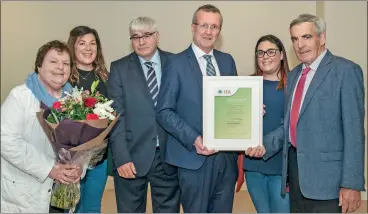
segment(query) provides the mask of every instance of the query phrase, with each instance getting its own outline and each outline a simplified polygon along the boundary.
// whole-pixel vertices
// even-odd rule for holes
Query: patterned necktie
[[[211,55],[203,55],[203,56],[206,60],[207,61],[206,72],[207,76],[216,76],[216,73],[214,65],[212,63],[211,59]]]
[[[153,66],[152,62],[146,62],[144,63],[148,70],[146,81],[147,79],[148,88],[152,97],[153,103],[154,101],[154,106],[158,105],[157,104],[157,96],[159,91],[158,86],[156,75]]]
[[[296,149],[296,128],[298,120],[301,103],[303,94],[304,87],[305,85],[306,77],[311,68],[307,67],[304,69],[303,69],[301,77],[297,85],[296,91],[295,92],[291,110],[290,117],[290,129],[291,143]]]

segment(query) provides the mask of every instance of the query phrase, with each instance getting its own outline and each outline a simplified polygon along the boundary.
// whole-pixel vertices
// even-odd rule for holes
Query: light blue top
[[[154,55],[153,56],[150,61],[146,61],[146,60],[139,56],[138,57],[140,61],[141,65],[142,66],[145,77],[147,78],[148,70],[147,66],[143,64],[146,62],[151,62],[153,63],[152,67],[153,66],[156,76],[158,85],[158,87],[160,90],[161,80],[162,73],[161,68],[161,62],[159,52],[156,48],[156,51]]]
[[[138,57],[140,61],[141,65],[143,69],[144,75],[146,78],[147,80],[148,71],[148,67],[143,63],[148,62],[152,62],[152,65],[154,69],[156,75],[157,81],[158,89],[160,89],[162,72],[161,69],[161,62],[159,52],[156,48],[156,51],[154,55],[153,56],[150,61],[146,61],[146,60],[139,56]],[[157,143],[156,145],[158,148],[159,144],[159,139],[157,136]]]

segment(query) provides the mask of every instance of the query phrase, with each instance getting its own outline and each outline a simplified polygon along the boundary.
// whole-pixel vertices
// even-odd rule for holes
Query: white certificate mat
[[[263,76],[203,76],[203,144],[209,149],[237,151],[244,151],[251,147],[255,147],[262,144],[263,126]]]

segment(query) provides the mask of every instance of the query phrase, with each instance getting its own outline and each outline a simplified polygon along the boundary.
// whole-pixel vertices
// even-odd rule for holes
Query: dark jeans
[[[49,209],[49,213],[63,213],[66,211],[63,209],[54,207],[50,205]]]

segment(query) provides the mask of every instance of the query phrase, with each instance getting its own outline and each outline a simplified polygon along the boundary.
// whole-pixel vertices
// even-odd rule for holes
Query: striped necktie
[[[158,84],[154,68],[153,67],[153,63],[151,62],[146,62],[144,63],[148,70],[147,76],[146,81],[147,79],[148,88],[152,97],[152,99],[155,107],[157,104],[157,96],[159,91],[158,86]]]
[[[206,72],[207,76],[216,76],[216,73],[214,65],[212,64],[211,57],[213,56],[209,55],[203,55],[203,56],[206,60],[207,61]]]

